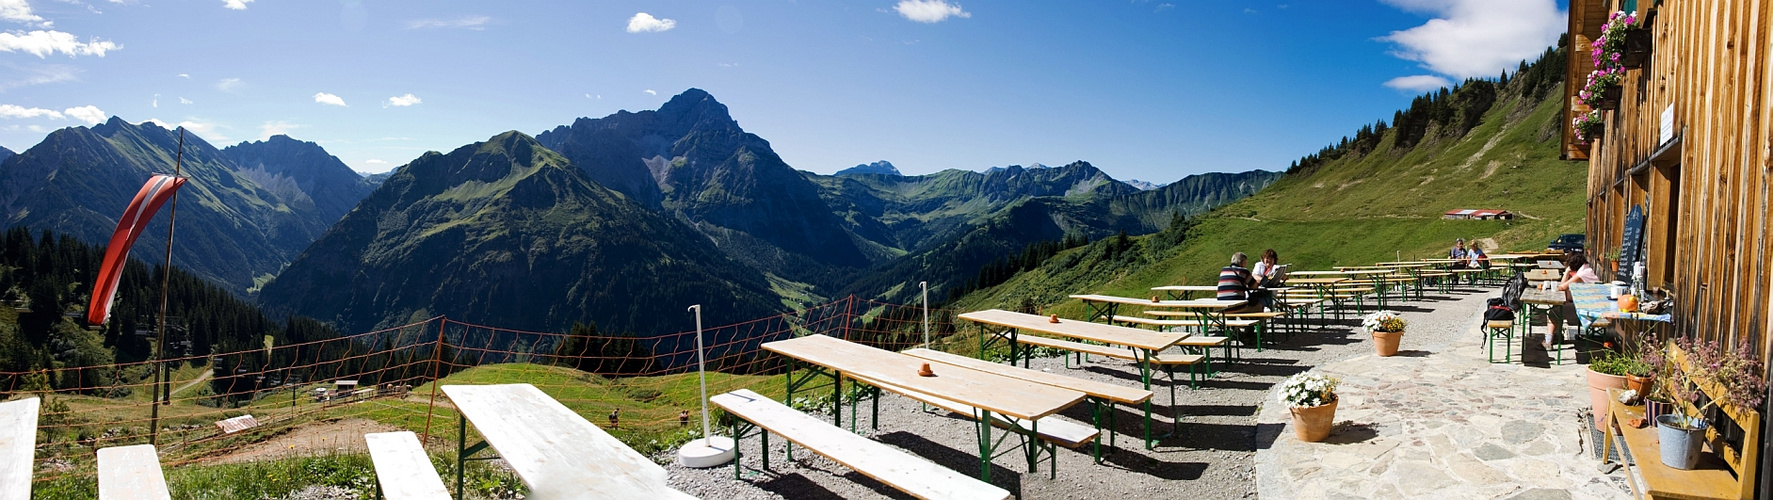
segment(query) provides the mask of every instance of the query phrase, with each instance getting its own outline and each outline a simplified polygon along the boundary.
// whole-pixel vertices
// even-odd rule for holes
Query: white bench
[[[170,495],[154,444],[102,448],[97,451],[98,483],[98,499],[103,500],[170,500]]]
[[[0,403],[0,499],[26,499],[31,495],[33,464],[40,398],[33,397],[14,401]]]
[[[724,409],[733,415],[762,429],[765,441],[764,456],[766,468],[768,453],[767,441],[769,433],[775,433],[802,447],[812,451],[882,483],[921,499],[974,499],[1005,500],[1011,496],[1008,491],[933,463],[903,451],[849,432],[746,389],[710,397],[710,402]],[[735,457],[735,476],[739,470],[739,459]]]
[[[440,476],[436,471],[422,445],[415,434],[411,431],[372,433],[363,435],[375,468],[380,496],[390,500],[451,500],[447,490]]]
[[[530,489],[529,499],[635,498],[657,500],[695,498],[667,486],[667,471],[529,383],[488,385],[444,385],[439,387],[450,399],[462,417],[458,422],[458,432],[465,436],[467,424],[471,421],[485,443],[462,447],[458,453],[458,487],[463,460],[483,460],[472,455],[489,445]]]

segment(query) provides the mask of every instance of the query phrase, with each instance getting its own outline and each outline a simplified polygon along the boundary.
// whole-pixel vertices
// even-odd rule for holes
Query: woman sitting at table
[[[1274,288],[1282,286],[1282,278],[1278,261],[1278,253],[1271,248],[1264,251],[1261,259],[1252,269],[1252,274],[1260,288]]]
[[[1467,250],[1467,267],[1475,269],[1488,269],[1490,265],[1490,259],[1478,246],[1474,244]]]
[[[1221,270],[1217,288],[1217,299],[1226,301],[1235,300],[1247,301],[1245,305],[1225,310],[1228,313],[1260,312],[1264,310],[1264,304],[1268,299],[1263,290],[1257,290],[1257,282],[1247,266],[1247,255],[1242,252],[1237,252],[1232,255],[1230,264]]]
[[[1599,283],[1600,279],[1593,268],[1589,266],[1583,253],[1579,252],[1573,252],[1565,258],[1566,272],[1556,288],[1561,291],[1568,291],[1570,283]]]
[[[1566,272],[1563,278],[1556,286],[1557,290],[1564,292],[1565,300],[1565,306],[1558,308],[1558,314],[1550,326],[1550,332],[1545,341],[1545,346],[1550,349],[1552,337],[1559,333],[1560,328],[1567,319],[1566,311],[1574,311],[1574,306],[1568,292],[1570,285],[1577,283],[1596,283],[1601,282],[1593,268],[1589,266],[1583,253],[1578,251],[1570,253],[1565,259]]]

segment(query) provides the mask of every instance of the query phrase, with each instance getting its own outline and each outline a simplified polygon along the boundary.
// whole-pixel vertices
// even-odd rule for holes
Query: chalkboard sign
[[[1618,273],[1618,279],[1630,279],[1634,263],[1642,261],[1642,241],[1645,218],[1644,205],[1633,205],[1625,217],[1623,238],[1621,244]]]

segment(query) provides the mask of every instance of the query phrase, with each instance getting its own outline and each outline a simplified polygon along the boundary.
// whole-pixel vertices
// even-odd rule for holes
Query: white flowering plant
[[[1298,408],[1305,408],[1319,406],[1335,402],[1338,398],[1335,391],[1340,379],[1316,373],[1301,373],[1292,376],[1284,382],[1280,394],[1281,401],[1291,407]]]
[[[1403,332],[1407,323],[1401,316],[1394,312],[1381,310],[1366,316],[1362,318],[1362,328],[1370,332]]]

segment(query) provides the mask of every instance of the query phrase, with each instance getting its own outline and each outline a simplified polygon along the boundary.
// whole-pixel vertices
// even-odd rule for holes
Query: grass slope
[[[1559,102],[1508,95],[1489,110],[1476,128],[1460,138],[1425,142],[1399,155],[1394,149],[1396,130],[1387,133],[1371,153],[1336,158],[1309,174],[1290,174],[1256,194],[1193,220],[1185,235],[1170,231],[1132,239],[1117,249],[1115,241],[1105,240],[1068,251],[996,287],[981,290],[958,299],[948,307],[964,310],[1037,306],[1063,314],[1082,307],[1065,296],[1076,293],[1104,293],[1147,297],[1151,286],[1178,284],[1211,284],[1232,252],[1242,251],[1255,256],[1268,247],[1277,250],[1283,261],[1301,270],[1439,256],[1458,238],[1490,238],[1503,250],[1540,249],[1557,234],[1583,230],[1586,171],[1580,162],[1558,161]],[[1515,221],[1450,221],[1439,218],[1444,211],[1463,208],[1501,208],[1520,215]]]

